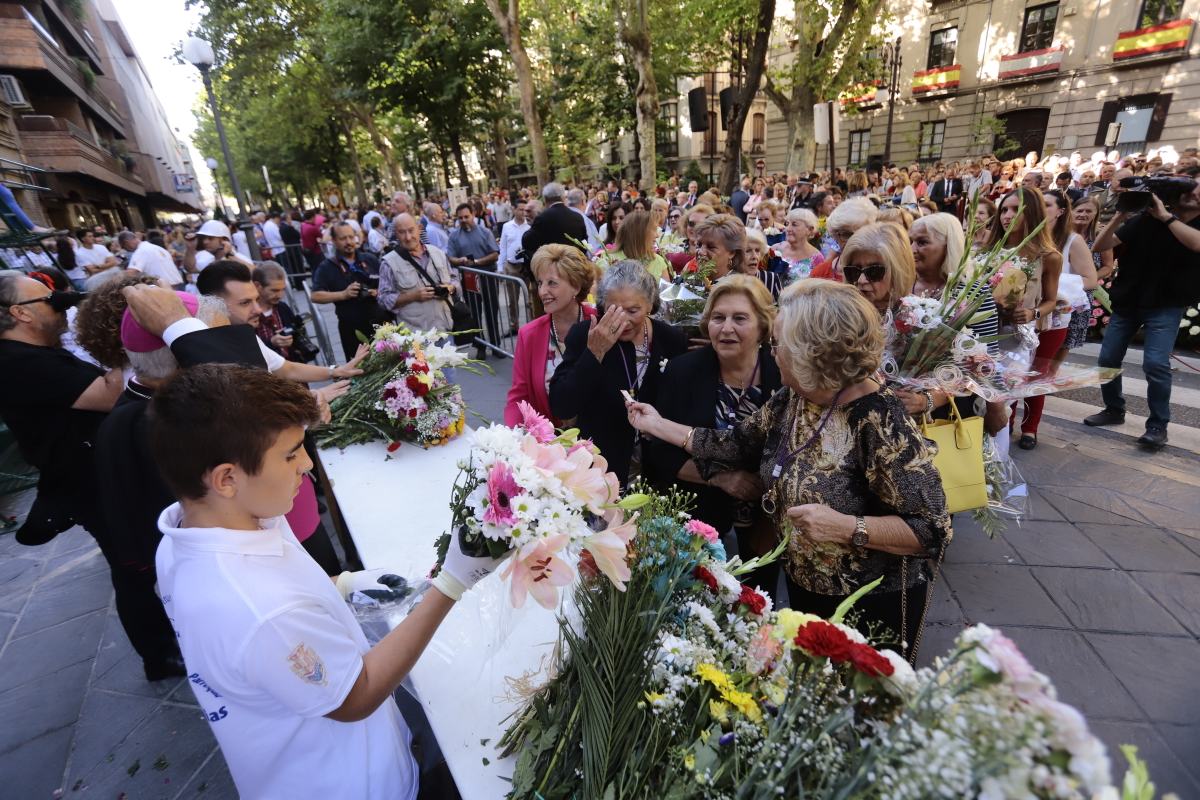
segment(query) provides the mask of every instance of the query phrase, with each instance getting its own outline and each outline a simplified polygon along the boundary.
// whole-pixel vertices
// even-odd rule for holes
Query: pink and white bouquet
[[[559,588],[573,584],[576,574],[572,563],[585,553],[587,561],[621,590],[629,577],[625,548],[635,529],[624,513],[637,507],[640,498],[633,496],[619,502],[619,482],[591,440],[579,439],[577,430],[557,432],[549,421],[524,402],[519,404],[523,422],[513,428],[495,424],[474,431],[470,457],[458,463],[460,471],[451,496],[452,526],[437,542],[439,566],[444,558],[450,535],[458,535],[460,548],[467,554],[497,556],[515,549],[499,575],[509,583],[511,603],[520,608],[529,594],[546,609],[556,608]]]
[[[394,452],[406,441],[426,448],[444,444],[461,433],[465,426],[466,405],[459,387],[447,379],[444,370],[453,367],[473,367],[474,362],[447,340],[447,334],[436,330],[414,331],[401,323],[378,326],[371,341],[369,353],[362,363],[363,374],[353,379],[350,390],[331,404],[332,421],[316,431],[320,447],[338,447],[378,440],[388,442],[388,452]]]
[[[1034,274],[1034,268],[1027,260],[1015,253],[1007,254],[1001,265],[988,279],[988,285],[993,289],[993,295],[998,306],[1008,310],[1016,309],[1023,300],[1027,284]]]

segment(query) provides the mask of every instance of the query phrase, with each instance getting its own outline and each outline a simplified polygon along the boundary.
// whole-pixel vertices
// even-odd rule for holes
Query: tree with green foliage
[[[790,45],[790,61],[780,68],[768,70],[764,90],[782,114],[787,128],[787,154],[786,173],[793,174],[812,170],[816,151],[809,145],[813,122],[813,106],[819,102],[837,99],[840,93],[852,85],[878,76],[882,60],[872,57],[882,42],[875,32],[882,29],[888,17],[882,0],[796,0],[792,20],[782,23],[784,36]]]

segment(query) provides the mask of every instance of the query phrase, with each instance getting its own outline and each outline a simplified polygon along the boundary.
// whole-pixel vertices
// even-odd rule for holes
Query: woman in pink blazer
[[[559,244],[547,244],[538,249],[530,263],[537,283],[537,291],[546,313],[521,327],[518,333],[513,366],[513,378],[504,410],[504,423],[510,426],[522,421],[517,405],[521,401],[527,401],[538,413],[552,419],[547,388],[554,371],[562,361],[567,331],[577,322],[595,317],[595,310],[582,302],[589,293],[595,278],[595,267],[577,247]]]

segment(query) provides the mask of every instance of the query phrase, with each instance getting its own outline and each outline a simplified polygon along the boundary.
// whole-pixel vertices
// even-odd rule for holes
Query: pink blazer
[[[521,417],[516,404],[522,400],[528,402],[536,411],[553,420],[550,410],[545,378],[547,356],[550,344],[550,316],[546,313],[521,327],[518,333],[513,364],[513,375],[504,410],[504,423],[511,426],[521,421]],[[584,304],[583,311],[585,321],[597,315],[594,308]],[[566,331],[558,331],[565,340]]]

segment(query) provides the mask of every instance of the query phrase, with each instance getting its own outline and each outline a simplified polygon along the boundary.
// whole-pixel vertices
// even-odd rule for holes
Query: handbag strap
[[[905,656],[911,666],[915,666],[915,659],[921,642],[929,608],[932,603],[935,584],[941,568],[945,551],[946,541],[944,537],[939,547],[938,556],[933,565],[932,573],[927,585],[925,602],[911,648],[907,647],[907,597],[908,585],[907,576],[908,556],[902,556],[901,567],[901,647],[909,649]]]
[[[432,280],[432,279],[426,271],[412,255],[407,250],[399,248],[393,251],[412,266],[428,284],[431,288],[435,288],[441,285]],[[448,296],[440,297],[453,312],[454,306]],[[433,261],[432,256],[430,256],[431,264]]]

